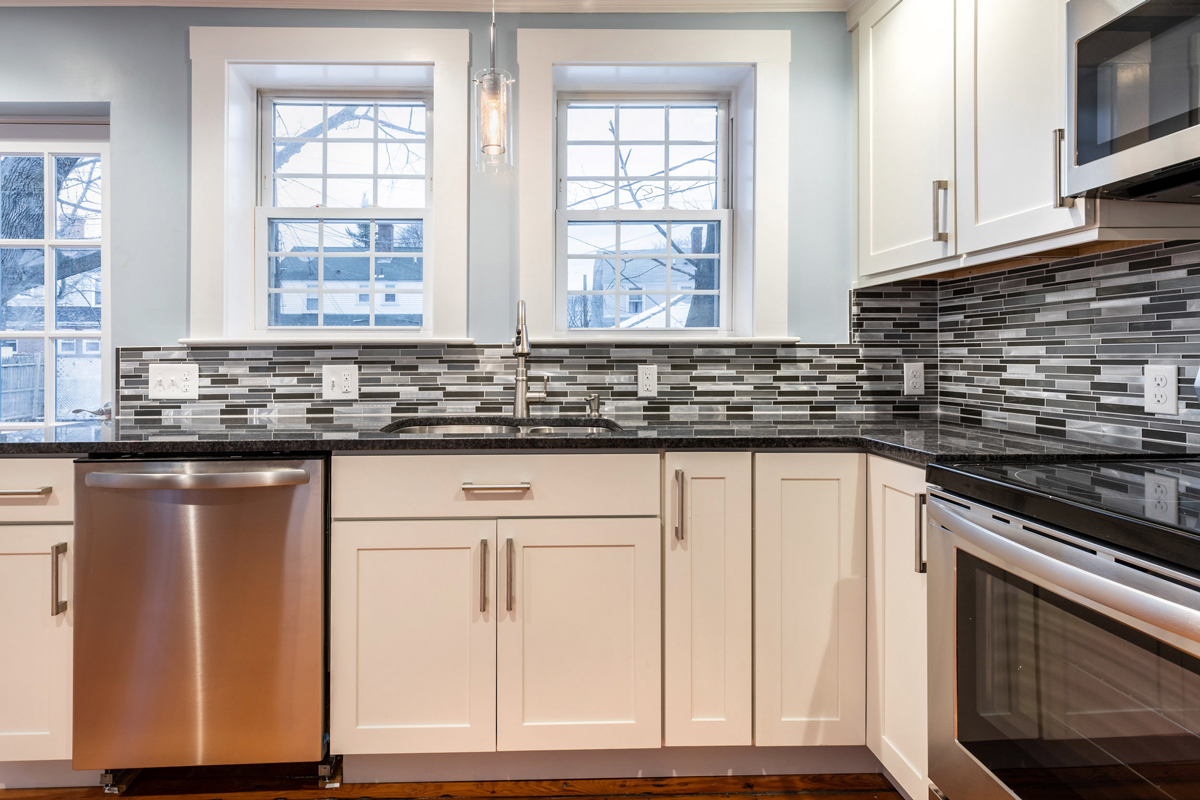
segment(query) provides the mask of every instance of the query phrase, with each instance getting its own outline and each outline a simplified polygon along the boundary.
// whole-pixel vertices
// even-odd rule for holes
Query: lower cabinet
[[[496,618],[495,581],[496,522],[492,520],[341,521],[333,525],[331,556],[331,634],[330,737],[336,753],[458,752],[493,751],[496,745]]]
[[[920,572],[917,533],[922,516],[921,499],[926,489],[925,470],[877,457],[869,457],[869,526],[868,545],[869,571],[867,623],[867,744],[897,782],[914,799],[928,796],[926,575]]]
[[[664,743],[668,746],[748,745],[752,743],[752,455],[748,452],[668,452],[664,460],[664,579],[663,684]]]
[[[338,521],[333,525],[331,579],[331,748],[341,754],[643,748],[661,745],[660,591],[659,522],[658,518],[554,518],[498,520]]]
[[[29,525],[0,525],[0,637],[5,655],[0,660],[0,761],[62,760],[71,758],[72,702],[72,611],[69,598],[73,538],[70,524],[33,524]],[[57,577],[58,595],[53,594]]]
[[[760,745],[861,745],[865,743],[866,547],[865,489],[866,457],[860,454],[759,453],[755,455],[755,744]]]

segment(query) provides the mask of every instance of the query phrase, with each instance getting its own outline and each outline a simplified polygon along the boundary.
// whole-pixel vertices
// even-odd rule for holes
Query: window
[[[73,409],[97,409],[103,404],[104,360],[101,345],[104,323],[100,301],[104,267],[104,230],[102,211],[103,154],[92,150],[72,151],[78,144],[61,147],[0,142],[0,424],[35,425],[78,419]]]
[[[267,328],[328,328],[351,327],[421,329],[424,325],[424,231],[429,205],[428,98],[377,99],[264,95],[260,104],[263,124],[262,189],[259,230],[260,316]],[[384,281],[403,296],[402,309],[382,311]]]
[[[558,119],[558,329],[680,330],[684,331],[729,329],[731,259],[726,146],[729,107],[725,99],[681,97],[668,100],[632,97],[620,100],[560,99]]]

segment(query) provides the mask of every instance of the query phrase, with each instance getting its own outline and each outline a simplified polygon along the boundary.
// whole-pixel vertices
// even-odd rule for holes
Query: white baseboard
[[[0,790],[11,789],[92,786],[99,786],[100,770],[73,771],[70,760],[55,761],[0,762]]]
[[[692,776],[855,773],[879,772],[883,767],[865,746],[815,747],[683,747],[642,750],[503,752],[455,754],[389,755],[348,755],[344,757],[344,783],[353,783],[577,779]]]

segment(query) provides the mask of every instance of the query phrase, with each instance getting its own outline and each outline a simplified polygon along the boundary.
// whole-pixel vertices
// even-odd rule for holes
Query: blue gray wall
[[[109,310],[115,346],[164,346],[187,335],[189,179],[189,91],[188,30],[190,26],[400,27],[470,28],[474,69],[487,62],[487,15],[454,13],[136,8],[0,8],[0,104],[110,102],[111,113],[112,291]],[[515,73],[516,31],[520,27],[785,29],[792,31],[790,206],[790,332],[812,343],[840,343],[848,340],[848,292],[852,271],[851,54],[843,13],[781,13],[777,14],[500,15],[499,66]],[[516,173],[499,176],[472,174],[470,214],[470,334],[482,343],[510,339],[518,292]]]

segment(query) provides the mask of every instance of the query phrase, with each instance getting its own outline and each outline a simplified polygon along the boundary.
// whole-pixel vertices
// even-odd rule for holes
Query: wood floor
[[[186,770],[148,770],[131,785],[124,798],[169,798],[173,800],[321,800],[325,798],[387,800],[478,800],[489,798],[548,800],[554,798],[613,800],[632,798],[692,800],[902,800],[882,774],[834,774],[830,775],[673,778],[382,784],[348,784],[336,789],[320,789],[315,781],[281,776],[268,777],[254,776],[215,777]],[[80,788],[0,791],[1,800],[114,800],[98,787]]]

